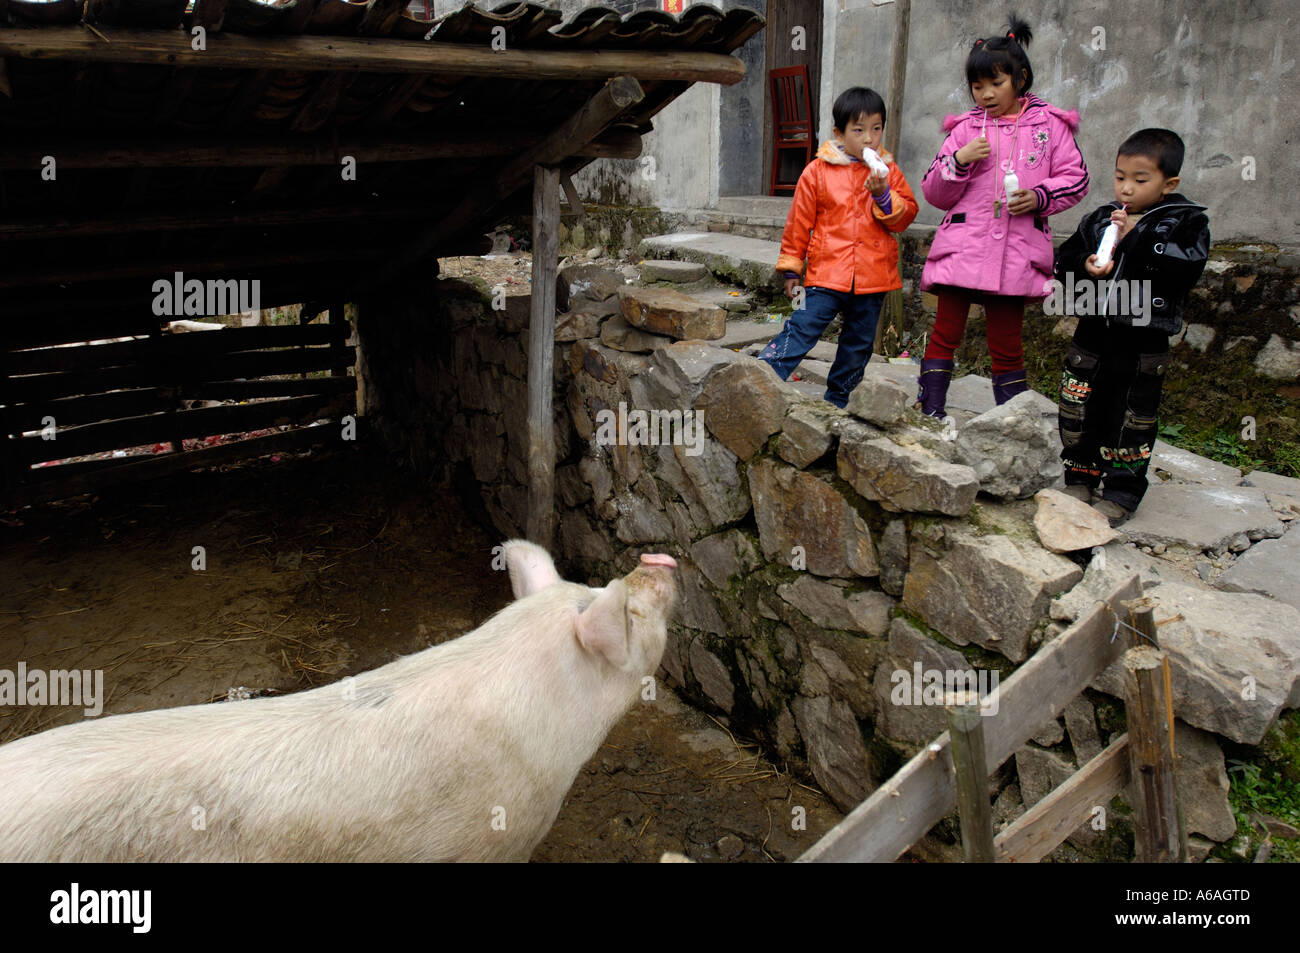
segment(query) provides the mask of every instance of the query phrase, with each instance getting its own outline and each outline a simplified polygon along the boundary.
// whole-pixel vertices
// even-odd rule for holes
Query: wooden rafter
[[[358,162],[400,162],[450,158],[473,158],[512,155],[541,143],[542,137],[533,135],[522,140],[482,135],[404,136],[367,137],[359,141],[345,134],[339,141],[321,135],[269,138],[201,137],[162,137],[97,139],[83,136],[42,139],[38,144],[0,143],[0,170],[39,169],[44,156],[55,155],[60,169],[170,167],[253,167],[338,164],[341,155],[350,155]],[[634,158],[641,152],[641,137],[632,129],[614,129],[574,153],[589,157]]]
[[[0,28],[0,56],[41,59],[255,70],[266,69],[342,72],[441,73],[468,76],[570,81],[628,75],[644,79],[733,84],[743,79],[746,67],[738,58],[724,54],[670,51],[631,51],[495,50],[481,46],[358,37],[309,36],[261,37],[217,33],[208,37],[206,51],[193,51],[189,34],[180,31],[98,28],[107,41],[78,25],[34,30]]]

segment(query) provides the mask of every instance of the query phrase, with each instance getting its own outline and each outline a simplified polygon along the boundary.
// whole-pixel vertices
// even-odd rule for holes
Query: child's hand
[[[786,278],[784,285],[784,292],[787,297],[793,299],[796,290],[799,286],[799,279],[795,278]]]
[[[1017,215],[1029,213],[1038,210],[1038,198],[1035,192],[1024,189],[1018,189],[1009,198],[1007,207],[1010,214]]]
[[[1133,227],[1134,223],[1130,220],[1126,210],[1122,208],[1113,211],[1110,220],[1111,222],[1119,224],[1120,228],[1117,238],[1117,243],[1123,239]]]
[[[958,150],[955,155],[956,159],[964,164],[969,164],[974,161],[986,158],[991,154],[991,148],[986,137],[982,135],[972,140]]]
[[[888,192],[888,176],[881,174],[870,174],[866,182],[866,187],[871,194],[877,198],[883,198]]]
[[[1114,261],[1109,261],[1105,266],[1100,268],[1096,265],[1097,255],[1092,253],[1085,261],[1085,269],[1088,274],[1095,278],[1103,277],[1109,274],[1114,268]]]

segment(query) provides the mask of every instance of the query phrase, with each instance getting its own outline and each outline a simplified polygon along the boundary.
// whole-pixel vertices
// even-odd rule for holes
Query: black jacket
[[[1205,267],[1210,244],[1210,237],[1205,207],[1190,201],[1178,193],[1173,193],[1147,211],[1118,245],[1113,254],[1115,267],[1105,280],[1151,280],[1151,301],[1145,303],[1150,327],[1173,335],[1180,330],[1184,301]],[[1097,249],[1112,212],[1121,206],[1113,202],[1097,209],[1083,220],[1076,231],[1057,251],[1054,270],[1056,279],[1069,288],[1068,275],[1073,272],[1073,285],[1097,280],[1087,274],[1084,263]],[[1136,306],[1126,310],[1118,306],[1120,301],[1112,288],[1105,306],[1108,293],[1098,290],[1095,297],[1098,312],[1114,323],[1134,324]]]

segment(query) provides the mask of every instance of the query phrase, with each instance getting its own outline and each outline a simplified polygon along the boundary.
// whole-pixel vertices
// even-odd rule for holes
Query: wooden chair
[[[773,113],[773,149],[770,194],[792,194],[797,180],[786,182],[779,181],[782,154],[797,150],[803,154],[803,160],[799,167],[799,173],[812,160],[814,152],[814,134],[807,64],[770,70],[769,75]]]

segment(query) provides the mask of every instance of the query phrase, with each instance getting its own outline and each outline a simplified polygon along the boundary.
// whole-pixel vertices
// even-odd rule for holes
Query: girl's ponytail
[[[1025,51],[1032,39],[1032,29],[1013,11],[1008,17],[1009,25],[1003,34],[976,40],[968,56],[965,69],[968,86],[983,78],[992,78],[995,73],[1003,72],[1013,77],[1017,86],[1017,94],[1022,96],[1028,94],[1033,84],[1033,71]]]
[[[1023,48],[1027,48],[1032,39],[1032,31],[1026,22],[1019,18],[1017,14],[1013,12],[1008,16],[1009,26],[1007,37],[1014,40]]]

